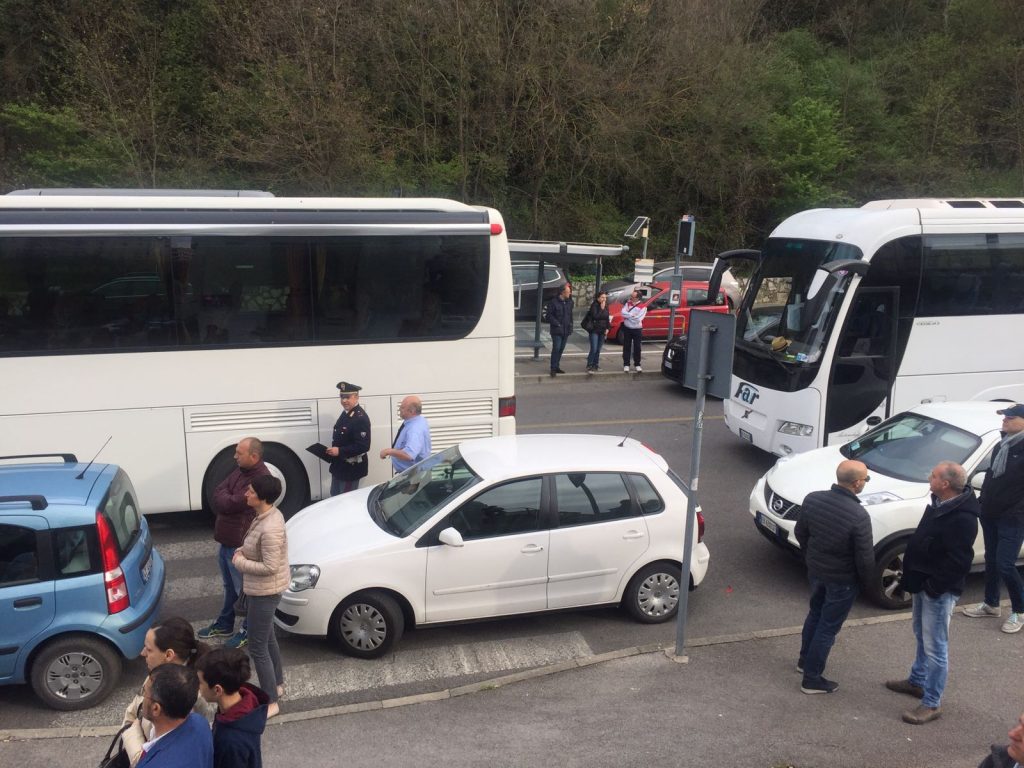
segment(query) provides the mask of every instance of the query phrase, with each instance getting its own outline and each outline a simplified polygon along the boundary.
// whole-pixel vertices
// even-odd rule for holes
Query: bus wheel
[[[309,504],[310,498],[308,477],[304,467],[291,451],[278,444],[268,443],[264,446],[264,461],[271,473],[282,482],[282,494],[275,504],[285,518],[289,518]]]
[[[309,481],[304,467],[289,449],[275,443],[265,443],[263,460],[271,473],[282,482],[282,495],[275,504],[285,518],[289,518],[309,503]],[[234,457],[234,447],[224,450],[215,457],[205,473],[203,488],[203,507],[212,514],[214,509],[213,502],[214,489],[237,467]]]

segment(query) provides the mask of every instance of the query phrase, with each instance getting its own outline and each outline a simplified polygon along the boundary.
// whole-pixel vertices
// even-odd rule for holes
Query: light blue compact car
[[[79,710],[101,703],[117,685],[125,659],[139,655],[146,633],[158,616],[165,582],[164,564],[153,544],[130,480],[124,471],[114,464],[82,464],[71,454],[0,457],[0,685],[30,682],[37,696],[52,709]]]

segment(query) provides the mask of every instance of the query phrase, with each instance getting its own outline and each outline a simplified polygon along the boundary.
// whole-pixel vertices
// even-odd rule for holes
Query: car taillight
[[[490,231],[491,235],[499,235],[502,233],[503,229],[502,225],[499,223],[490,223]]]
[[[514,417],[516,414],[516,396],[507,397],[499,398],[499,417]]]
[[[705,530],[705,520],[703,514],[698,510],[696,514],[697,523],[698,529],[698,543],[702,542],[704,536]]]
[[[115,614],[128,608],[130,604],[126,580],[121,567],[114,535],[109,523],[101,511],[96,513],[96,521],[102,562],[104,583],[109,614]]]

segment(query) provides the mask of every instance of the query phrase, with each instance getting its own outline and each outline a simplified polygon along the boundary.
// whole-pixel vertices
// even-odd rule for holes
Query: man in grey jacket
[[[836,473],[837,482],[827,491],[812,492],[805,497],[794,532],[804,554],[811,590],[809,611],[803,626],[801,646],[797,668],[803,675],[801,691],[807,694],[833,693],[839,684],[824,678],[823,674],[829,653],[859,591],[858,583],[868,584],[874,567],[874,559],[870,518],[857,497],[869,480],[867,468],[861,461],[845,460],[838,465]]]

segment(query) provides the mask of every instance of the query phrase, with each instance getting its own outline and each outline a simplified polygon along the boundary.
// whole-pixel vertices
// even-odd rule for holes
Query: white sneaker
[[[623,372],[627,372],[627,374],[630,370],[630,368],[628,365],[624,365],[623,368]]]
[[[993,607],[984,602],[973,606],[964,608],[962,612],[965,616],[974,618],[983,617],[1001,617],[1001,609],[998,605]]]
[[[640,373],[642,373],[642,367],[639,365],[638,364],[635,368],[635,372]]]
[[[1024,625],[1024,614],[1021,613],[1011,612],[1008,617],[1005,623],[1002,625],[1001,630],[1006,633],[1015,633],[1021,630]]]

